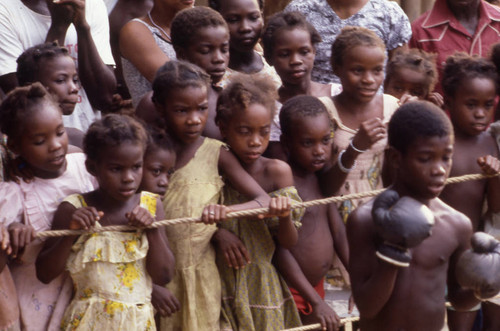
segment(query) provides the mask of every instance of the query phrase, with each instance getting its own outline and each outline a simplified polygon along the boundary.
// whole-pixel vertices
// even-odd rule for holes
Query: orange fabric
[[[312,307],[309,302],[308,302],[302,297],[298,291],[291,287],[289,287],[291,293],[296,304],[298,310],[301,314],[306,315],[310,315],[313,311]],[[325,298],[324,281],[324,277],[314,288],[323,300]]]

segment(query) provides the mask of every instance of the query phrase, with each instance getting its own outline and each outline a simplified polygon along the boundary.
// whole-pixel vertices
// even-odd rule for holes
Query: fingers
[[[103,216],[103,212],[99,212],[93,207],[84,207],[76,209],[72,216],[72,220],[70,223],[70,229],[83,229],[87,230],[94,227],[96,221],[97,221]]]
[[[222,221],[226,220],[228,209],[226,206],[217,204],[212,204],[205,207],[202,213],[201,220],[203,223],[210,224],[218,223]]]
[[[275,197],[271,198],[269,205],[269,214],[272,215],[280,217],[286,217],[290,215],[291,204],[291,200],[289,197],[281,196],[277,196],[279,197]]]
[[[25,246],[29,244],[33,240],[35,231],[31,226],[25,225],[18,223],[9,228],[9,232],[11,243],[12,250],[11,253],[13,258],[18,257],[22,252]]]
[[[135,226],[138,227],[146,227],[152,224],[155,220],[155,219],[148,210],[138,205],[130,213],[126,213],[126,217],[127,217],[129,221],[129,225]]]
[[[499,173],[500,171],[500,162],[497,158],[490,155],[486,155],[488,156],[479,157],[477,160],[478,165],[480,166],[483,173],[487,175],[495,175]]]

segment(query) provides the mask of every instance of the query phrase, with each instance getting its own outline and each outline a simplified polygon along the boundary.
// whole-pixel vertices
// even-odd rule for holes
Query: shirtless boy
[[[376,256],[387,243],[380,238],[384,235],[376,229],[372,213],[373,199],[353,212],[347,222],[347,233],[350,250],[356,253],[351,255],[349,268],[354,298],[360,313],[360,326],[363,331],[376,330],[416,330],[441,330],[444,324],[445,310],[445,290],[448,283],[448,298],[457,310],[467,310],[479,302],[470,290],[464,290],[458,285],[455,275],[455,266],[460,255],[469,247],[472,230],[471,222],[465,215],[453,209],[437,198],[443,189],[451,168],[454,138],[452,125],[444,112],[429,102],[418,101],[405,104],[393,115],[388,128],[389,149],[388,156],[395,169],[395,179],[391,188],[401,196],[411,197],[429,208],[434,216],[434,223],[430,236],[408,250],[412,260],[404,268],[393,255],[392,262]],[[415,214],[413,210],[407,210],[408,215]],[[404,247],[400,247],[401,253],[405,252]]]
[[[498,159],[498,148],[494,138],[486,129],[491,122],[494,112],[497,87],[497,74],[496,67],[489,61],[483,58],[469,56],[463,53],[458,53],[447,59],[443,74],[442,86],[445,94],[445,104],[450,116],[454,128],[455,138],[453,161],[450,176],[457,176],[482,172],[488,174],[497,173],[500,169],[500,163]],[[500,177],[495,177],[488,179],[464,182],[445,187],[440,197],[444,202],[466,215],[471,220],[474,232],[484,227],[481,221],[483,217],[483,206],[486,199],[488,206],[488,212],[493,213],[500,213]],[[450,331],[471,331],[476,314],[479,307],[475,307],[472,311],[464,312],[458,312],[448,309],[448,324]],[[491,330],[498,330],[500,326],[500,306],[490,303],[484,303],[483,308],[486,325],[493,324],[497,326]]]
[[[321,323],[324,330],[336,330],[339,325],[339,318],[336,314],[324,301],[324,293],[323,284],[325,275],[332,265],[335,252],[346,266],[348,262],[348,251],[345,228],[335,205],[331,204],[308,208],[302,220],[302,227],[298,229],[298,243],[288,250],[278,247],[275,254],[275,260],[277,267],[290,287],[304,324]],[[315,97],[302,95],[294,97],[285,102],[280,113],[280,120],[282,132],[281,141],[288,156],[288,160],[293,172],[295,186],[299,194],[304,201],[323,198],[315,172],[323,168],[330,158],[332,146],[332,131],[331,122],[326,109],[322,102]]]

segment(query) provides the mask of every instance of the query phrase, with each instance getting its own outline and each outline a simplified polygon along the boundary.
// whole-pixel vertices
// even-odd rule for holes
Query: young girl
[[[221,328],[225,330],[280,330],[300,325],[300,319],[288,288],[271,263],[275,249],[274,238],[285,248],[293,246],[297,240],[297,231],[293,222],[300,224],[301,213],[297,212],[292,215],[288,211],[277,223],[275,219],[257,220],[253,218],[232,220],[220,223],[221,230],[216,235],[222,238],[226,230],[238,236],[242,244],[235,248],[234,241],[226,241],[220,239],[217,261],[222,281],[222,320]],[[269,141],[270,126],[275,104],[274,88],[270,82],[266,80],[240,76],[234,78],[232,83],[222,92],[218,102],[216,119],[224,139],[243,167],[271,196],[281,198],[270,203],[290,203],[288,199],[301,200],[293,186],[293,177],[290,167],[280,160],[270,159],[261,156],[266,149]],[[227,185],[224,190],[224,203],[239,203],[249,200],[234,189],[232,185]],[[243,263],[232,256],[243,257]],[[252,260],[248,265],[246,259]]]
[[[205,222],[214,222],[224,219],[227,212],[264,206],[268,205],[269,197],[255,181],[241,166],[233,155],[224,146],[222,142],[201,136],[208,116],[208,90],[210,83],[208,75],[195,65],[181,61],[173,61],[165,64],[162,70],[163,74],[156,77],[153,83],[153,100],[157,109],[166,120],[168,132],[173,140],[177,157],[175,166],[176,170],[172,176],[163,201],[167,219],[189,216],[201,216]],[[221,300],[220,280],[215,261],[215,253],[210,243],[216,230],[215,226],[196,223],[191,223],[166,227],[166,232],[176,258],[176,267],[174,280],[167,286],[181,303],[181,311],[168,319],[162,319],[161,330],[220,330],[219,323]],[[224,175],[239,192],[248,198],[249,202],[229,207],[218,205],[224,184],[220,175]]]
[[[227,24],[219,13],[209,8],[203,6],[185,10],[176,15],[172,23],[172,32],[171,30],[172,41],[178,59],[187,61],[196,64],[210,75],[211,81],[211,87],[208,91],[208,118],[207,123],[203,132],[204,136],[216,139],[221,139],[220,133],[214,121],[216,104],[221,88],[220,85],[225,74],[229,60],[229,33]]]
[[[148,127],[148,142],[144,157],[143,172],[142,180],[139,190],[151,192],[156,194],[161,197],[165,195],[170,178],[174,171],[176,157],[173,145],[167,134],[161,129],[154,127]],[[151,301],[156,311],[163,317],[168,317],[179,310],[180,306],[179,302],[168,289],[162,286],[153,283],[153,288]]]
[[[441,107],[443,106],[443,97],[438,93],[433,91],[438,78],[437,68],[435,61],[436,56],[418,49],[411,49],[397,51],[390,60],[387,65],[386,72],[386,76],[384,84],[384,93],[392,95],[402,101],[407,98],[412,96],[422,100],[427,100],[432,102]]]
[[[36,45],[30,48],[21,54],[17,60],[17,68],[16,75],[20,86],[25,86],[39,81],[49,92],[60,107],[63,115],[63,119],[69,139],[70,144],[78,147],[82,147],[83,132],[75,128],[82,126],[78,123],[80,114],[76,114],[72,117],[76,104],[82,101],[79,94],[80,84],[76,67],[75,62],[65,47],[59,46],[57,42]]]
[[[150,300],[152,283],[162,285],[168,282],[173,273],[174,258],[168,246],[164,233],[161,229],[138,230],[129,232],[107,232],[51,238],[47,240],[37,260],[37,276],[46,283],[56,277],[66,269],[71,275],[75,286],[73,299],[65,312],[61,326],[61,330],[83,330],[101,328],[112,330],[155,330],[153,310]],[[163,219],[163,210],[160,199],[146,192],[137,193],[142,177],[143,156],[146,147],[147,135],[141,124],[129,117],[115,114],[110,114],[92,124],[84,138],[84,150],[87,157],[86,164],[88,170],[96,177],[100,188],[87,193],[70,195],[60,204],[55,214],[52,229],[89,229],[96,226],[123,225],[142,227],[152,224],[156,218]]]
[[[262,41],[266,60],[274,67],[281,79],[283,85],[278,89],[280,105],[295,95],[310,95],[318,97],[335,96],[341,92],[341,84],[322,84],[312,81],[311,77],[316,51],[317,44],[321,42],[321,38],[314,27],[298,12],[281,12],[272,16],[268,21],[264,30]],[[281,127],[279,121],[279,108],[271,126],[269,155],[286,159],[280,143]]]
[[[31,330],[53,330],[59,327],[64,310],[71,299],[72,291],[71,281],[66,274],[62,274],[47,285],[42,283],[36,277],[35,260],[43,245],[42,241],[38,239],[30,243],[33,238],[33,233],[50,229],[54,212],[62,199],[68,195],[79,192],[86,192],[94,189],[95,183],[91,175],[86,171],[84,154],[79,153],[67,155],[68,140],[63,123],[60,107],[54,103],[50,95],[39,82],[25,87],[20,87],[11,92],[0,107],[0,130],[8,136],[8,144],[10,149],[25,160],[26,164],[31,168],[35,177],[29,183],[22,181],[18,183],[6,182],[0,184],[0,207],[1,221],[9,227],[11,236],[12,254],[20,263],[13,262],[9,266],[15,283],[19,301],[21,324],[22,329]]]
[[[342,195],[373,190],[382,188],[381,173],[384,149],[386,145],[386,125],[395,111],[398,107],[398,100],[392,96],[377,93],[383,81],[384,75],[385,49],[384,42],[373,32],[363,27],[345,27],[332,46],[332,56],[331,60],[334,73],[340,78],[343,90],[340,94],[332,98],[320,98],[326,105],[334,124],[334,144],[337,148],[335,155],[337,162],[325,175],[324,189],[328,195]],[[339,209],[345,223],[349,213],[362,203],[362,199],[345,201],[340,204]]]
[[[231,81],[231,77],[235,71],[248,74],[259,74],[274,82],[277,89],[281,84],[280,79],[273,68],[266,62],[261,54],[255,50],[261,36],[263,25],[262,11],[264,6],[264,0],[209,0],[210,7],[220,12],[228,24],[230,35],[230,53],[228,74],[226,77],[226,84]]]

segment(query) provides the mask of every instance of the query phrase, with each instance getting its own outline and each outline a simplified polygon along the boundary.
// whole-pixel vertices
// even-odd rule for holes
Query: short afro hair
[[[53,107],[62,114],[60,107],[56,104],[50,94],[41,83],[37,82],[25,86],[16,88],[8,93],[5,99],[0,106],[0,130],[8,136],[9,140],[17,140],[22,134],[26,134],[23,129],[25,124],[31,121],[34,113],[40,110],[40,107],[48,105]]]
[[[144,127],[146,127],[146,131],[148,135],[148,140],[145,155],[148,155],[149,153],[153,153],[158,150],[165,150],[175,154],[174,144],[170,136],[162,129],[156,126],[148,125]]]
[[[347,52],[351,49],[358,46],[372,46],[381,48],[385,55],[386,48],[383,40],[373,31],[363,27],[357,26],[346,26],[341,31],[333,43],[331,49],[331,65],[334,72],[343,65],[344,57]]]
[[[272,63],[272,59],[273,55],[277,32],[286,29],[286,30],[301,29],[309,33],[312,46],[315,48],[318,43],[322,41],[321,37],[317,31],[306,19],[300,12],[278,12],[269,18],[263,32],[262,41],[264,52],[264,56],[268,63]]]
[[[293,135],[293,127],[298,124],[297,122],[306,117],[316,117],[324,114],[328,119],[331,126],[333,127],[329,114],[324,103],[317,98],[317,97],[305,95],[298,95],[287,100],[282,106],[279,116],[282,135],[290,137],[289,136]]]
[[[236,111],[241,112],[247,109],[250,105],[255,104],[263,105],[266,109],[270,110],[271,119],[274,115],[276,107],[277,94],[275,85],[270,80],[263,77],[240,74],[231,78],[231,82],[221,93],[217,101],[217,112],[215,120],[216,124],[226,123],[230,120]]]
[[[172,44],[177,53],[181,49],[186,49],[191,45],[192,41],[197,35],[200,29],[208,27],[217,27],[222,26],[228,31],[228,27],[226,22],[218,12],[210,8],[202,6],[190,8],[182,10],[176,14],[171,24],[171,38]]]
[[[229,2],[230,0],[209,0],[208,2],[210,7],[215,10],[219,12],[221,11],[222,3],[223,1],[225,2]],[[264,0],[257,0],[258,6],[259,4],[259,8],[262,12],[264,10],[265,2]]]
[[[208,89],[210,85],[210,76],[200,68],[194,64],[184,61],[177,61],[173,60],[167,62],[161,67],[158,70],[152,84],[152,88],[153,92],[152,99],[154,103],[161,106],[165,106],[165,102],[168,98],[171,91],[179,88],[194,87],[204,87]]]
[[[50,42],[48,43],[40,44],[29,48],[20,55],[17,60],[17,68],[16,75],[20,86],[24,86],[41,80],[38,75],[40,70],[40,66],[44,65],[43,60],[55,58],[59,56],[70,56],[67,48],[59,46],[57,42]]]
[[[101,119],[92,123],[84,137],[83,144],[83,150],[86,155],[88,160],[95,162],[99,162],[104,157],[103,152],[105,148],[116,147],[126,142],[141,145],[145,151],[147,144],[148,137],[145,129],[143,125],[132,117],[126,115],[112,114],[108,114]]]
[[[420,137],[428,138],[437,137],[453,136],[453,127],[450,120],[444,111],[432,103],[427,101],[416,101],[409,102],[401,106],[392,116],[388,126],[388,144],[403,154],[407,153],[409,147]]]
[[[475,78],[483,78],[490,79],[494,82],[496,87],[497,87],[498,76],[497,69],[493,63],[487,59],[477,56],[470,56],[465,53],[459,52],[447,58],[442,77],[442,85],[445,96],[454,97],[457,89],[463,81]]]
[[[395,53],[388,62],[386,69],[386,75],[385,82],[388,83],[397,68],[407,68],[417,72],[423,73],[426,77],[426,88],[425,95],[430,94],[433,90],[438,79],[438,75],[436,63],[436,59],[437,55],[433,53],[429,53],[419,49],[413,48],[412,49],[400,50]]]

